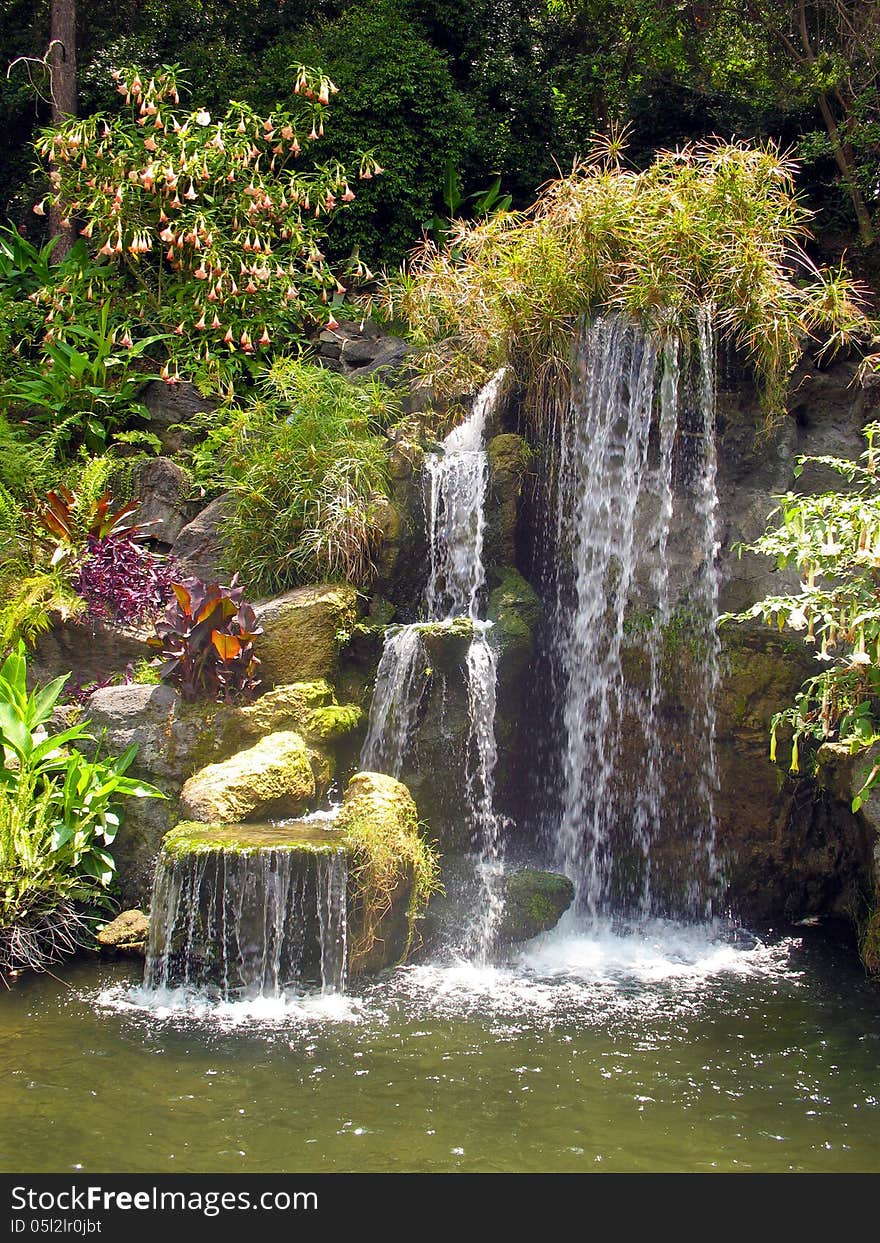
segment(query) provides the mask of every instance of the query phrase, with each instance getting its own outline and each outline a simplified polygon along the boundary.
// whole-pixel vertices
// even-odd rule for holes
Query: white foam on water
[[[301,992],[289,991],[276,996],[257,996],[233,1000],[213,995],[204,990],[177,988],[146,989],[142,986],[117,984],[98,993],[94,1000],[96,1007],[120,1014],[147,1018],[160,1023],[206,1025],[219,1030],[232,1030],[242,1028],[272,1028],[334,1023],[357,1023],[364,1017],[364,1003],[359,997],[339,993]]]

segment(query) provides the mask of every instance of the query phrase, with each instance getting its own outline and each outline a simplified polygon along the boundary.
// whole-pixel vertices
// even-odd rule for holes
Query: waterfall
[[[376,677],[367,733],[361,752],[360,763],[361,770],[382,772],[399,779],[413,738],[420,703],[427,684],[427,661],[421,640],[420,625],[412,624],[387,633]]]
[[[676,912],[698,917],[708,913],[714,874],[714,696],[717,689],[717,601],[713,346],[708,313],[701,315],[699,339],[689,348],[672,338],[665,343],[622,317],[600,318],[585,328],[576,345],[569,398],[555,409],[548,451],[548,581],[551,588],[551,680],[561,700],[560,814],[553,835],[556,860],[576,885],[576,908],[590,920],[614,910],[640,917],[669,911],[669,884],[658,885],[651,848],[674,818],[692,841],[685,892],[675,896]],[[681,627],[681,599],[674,600],[669,534],[686,532],[692,553],[687,596],[688,640],[699,647],[686,741],[693,770],[687,808],[671,806],[669,748],[662,720],[663,662],[673,621]],[[640,653],[641,667],[633,676],[634,651]]]
[[[488,460],[484,445],[487,419],[497,406],[505,374],[502,368],[482,389],[467,420],[452,431],[444,441],[442,454],[430,454],[426,463],[428,486],[428,529],[430,556],[430,570],[425,593],[425,607],[428,620],[439,620],[462,616],[478,619],[480,594],[485,584],[483,541],[485,526],[485,500],[488,481]]]
[[[480,902],[469,936],[470,948],[479,961],[486,961],[494,948],[495,935],[503,910],[501,883],[503,875],[503,847],[500,818],[494,808],[494,775],[498,757],[495,730],[497,659],[485,630],[478,630],[468,650],[467,660],[471,766],[467,775],[468,796],[479,853],[477,868]]]
[[[155,874],[145,977],[146,989],[214,986],[225,999],[243,996],[281,996],[287,988],[319,983],[323,992],[344,991],[346,970],[346,901],[348,869],[346,852],[341,848],[305,851],[266,849],[250,851],[217,848],[175,857],[160,853]]]
[[[490,623],[479,620],[486,580],[483,552],[485,508],[489,471],[485,442],[487,424],[498,406],[506,376],[502,367],[479,392],[469,417],[446,437],[441,452],[429,455],[426,464],[426,509],[429,552],[429,570],[423,601],[427,622],[410,624],[388,632],[376,679],[367,734],[360,758],[361,767],[401,777],[411,756],[417,729],[419,708],[427,683],[428,660],[421,637],[426,629],[464,617],[474,622],[474,634],[466,657],[469,715],[469,734],[465,775],[473,833],[478,850],[477,869],[481,892],[480,910],[470,937],[474,951],[483,959],[490,953],[501,905],[498,883],[502,872],[500,822],[494,810],[494,770],[498,759],[494,729],[496,686],[496,658],[489,639]]]

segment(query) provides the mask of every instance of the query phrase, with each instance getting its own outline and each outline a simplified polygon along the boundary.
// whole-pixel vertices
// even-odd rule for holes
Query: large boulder
[[[358,619],[356,590],[346,583],[303,587],[255,606],[258,622],[263,631],[255,643],[255,652],[261,662],[260,676],[265,687],[323,678],[332,680],[337,671],[340,648]]]
[[[133,744],[137,744],[136,771],[148,779],[180,784],[197,767],[215,756],[214,718],[219,705],[185,705],[175,690],[167,685],[130,684],[99,689],[89,697],[87,709],[91,732],[100,738],[102,753],[119,754]]]
[[[150,414],[150,428],[158,436],[166,453],[174,454],[195,438],[189,427],[196,416],[211,412],[216,404],[201,395],[195,385],[187,381],[174,385],[167,384],[163,381],[153,381],[144,389],[143,400]]]
[[[357,322],[347,321],[339,323],[334,329],[325,329],[320,335],[318,341],[318,354],[324,365],[349,377],[355,379],[380,371],[391,372],[397,371],[404,362],[411,346],[403,339],[386,334],[372,321]]]
[[[123,674],[127,667],[154,655],[146,643],[152,629],[141,627],[125,627],[102,621],[69,621],[58,621],[36,639],[33,653],[28,662],[29,680],[42,683],[64,674],[72,674],[71,684],[83,685],[104,680],[113,673]]]
[[[306,810],[316,796],[316,779],[311,755],[303,736],[290,731],[279,731],[262,739],[256,744],[219,763],[206,766],[183,784],[180,800],[181,814],[194,821],[230,823],[263,820],[278,816],[294,816]]]
[[[216,581],[224,577],[221,567],[223,549],[222,542],[222,528],[225,521],[230,515],[234,506],[234,498],[231,493],[225,493],[211,502],[180,530],[173,543],[171,551],[183,574],[200,578],[206,581]]]
[[[191,516],[191,504],[188,498],[190,484],[186,472],[169,458],[162,456],[146,460],[137,470],[133,482],[136,494],[141,498],[136,520],[149,538],[169,546],[173,544]]]
[[[131,772],[157,785],[168,796],[166,800],[128,800],[123,809],[123,822],[113,848],[120,886],[127,902],[142,902],[149,893],[154,864],[161,840],[178,818],[178,800],[185,781],[207,765],[220,763],[266,736],[290,730],[305,739],[316,791],[324,791],[336,765],[352,765],[362,723],[362,710],[353,704],[338,705],[332,687],[325,681],[276,687],[250,704],[239,706],[204,701],[186,702],[168,685],[128,685],[108,687],[92,693],[86,711],[102,754],[119,754],[133,744],[139,746]],[[83,743],[84,750],[95,744]]]

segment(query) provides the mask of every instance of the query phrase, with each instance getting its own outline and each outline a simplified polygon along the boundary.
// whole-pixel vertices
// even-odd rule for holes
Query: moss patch
[[[356,705],[330,705],[313,710],[308,716],[306,726],[306,734],[325,741],[343,738],[355,731],[363,721],[364,711]]]
[[[504,910],[499,929],[499,937],[502,942],[518,942],[527,940],[555,926],[573,899],[574,891],[572,883],[567,877],[554,873],[525,869],[505,877],[504,885]]]
[[[189,821],[179,824],[164,837],[162,845],[163,854],[172,859],[179,859],[192,855],[215,853],[219,851],[235,854],[248,854],[266,851],[302,852],[315,854],[336,852],[345,842],[342,832],[299,821],[284,826],[216,823],[211,824]]]
[[[490,594],[488,606],[488,617],[498,629],[502,642],[507,639],[531,642],[533,630],[542,615],[542,604],[540,598],[531,586],[515,568],[507,566],[497,573],[498,585]]]

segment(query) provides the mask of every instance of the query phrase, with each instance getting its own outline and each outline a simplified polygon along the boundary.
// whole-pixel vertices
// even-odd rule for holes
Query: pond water
[[[507,966],[481,967],[452,962],[403,967],[351,994],[224,1002],[175,993],[149,995],[140,990],[140,965],[80,963],[65,971],[64,981],[32,976],[0,999],[2,1169],[15,1172],[616,1171],[880,1171],[880,989],[865,979],[850,947],[806,928],[739,950],[699,929],[653,924],[632,935],[562,928],[534,942]]]

